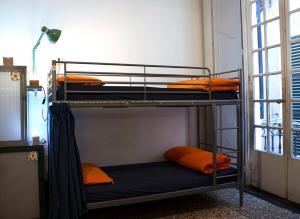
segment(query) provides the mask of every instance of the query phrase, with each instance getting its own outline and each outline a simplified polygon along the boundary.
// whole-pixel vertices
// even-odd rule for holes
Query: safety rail
[[[205,67],[183,66],[157,65],[135,64],[108,63],[96,62],[82,62],[53,60],[51,70],[48,75],[48,103],[59,101],[69,102],[68,97],[68,93],[88,93],[90,94],[95,93],[99,94],[106,93],[123,93],[127,94],[132,93],[143,94],[144,99],[139,101],[149,101],[151,105],[151,101],[146,97],[150,94],[183,94],[208,94],[208,99],[204,101],[190,101],[192,106],[197,102],[197,104],[207,101],[212,101],[212,86],[211,79],[218,76],[235,73],[235,76],[231,76],[226,78],[241,79],[241,69],[230,71],[215,73],[211,73],[210,69]],[[66,76],[70,74],[75,75],[80,75],[106,77],[110,77],[109,80],[101,80],[105,85],[112,86],[119,85],[132,86],[141,85],[144,90],[136,91],[89,91],[69,90],[67,85],[71,82],[76,84],[85,83],[92,83],[95,81],[69,81]],[[177,89],[176,91],[151,91],[147,88],[156,86],[165,87],[168,85],[176,85],[189,85],[193,86],[202,85],[208,87],[208,91],[198,90],[200,91],[181,91]],[[85,70],[81,71],[75,70],[77,71],[69,70],[70,66],[72,67],[76,66],[83,67],[89,66],[98,67],[114,67],[121,68],[119,71],[87,71]],[[56,94],[57,85],[56,78],[61,75],[65,76],[62,87],[64,88],[63,100],[58,100]],[[179,82],[170,81],[170,79],[200,79],[207,78],[208,83],[203,84],[188,82],[181,83]],[[172,74],[147,72],[153,70],[157,72],[167,69],[169,70],[196,71],[198,73],[188,74],[186,72],[183,74]],[[128,67],[136,68],[134,73],[132,72],[125,72],[123,68],[127,68]],[[100,105],[105,102],[101,101],[92,101],[93,105]],[[89,104],[91,101],[80,101],[80,105],[85,104]],[[158,81],[149,81],[154,78],[165,79]],[[140,81],[133,81],[133,78],[140,78]],[[162,100],[160,105],[164,105],[166,101]],[[72,101],[72,105],[76,105],[77,101]],[[118,105],[119,101],[114,101]],[[126,102],[130,104],[131,100]],[[169,78],[169,82],[165,80]],[[117,77],[118,81],[114,80]]]

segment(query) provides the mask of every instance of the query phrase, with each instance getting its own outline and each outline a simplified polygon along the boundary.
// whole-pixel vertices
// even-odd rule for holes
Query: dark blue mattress
[[[106,201],[141,196],[150,195],[194,188],[208,186],[212,184],[212,175],[208,175],[189,169],[180,166],[172,162],[166,161],[164,162],[148,163],[106,167],[101,168],[114,180],[114,184],[105,184],[86,186],[87,201],[90,203]],[[229,169],[222,171],[218,171],[218,175],[229,175],[238,172],[235,168],[230,167]],[[230,178],[225,178],[217,183],[223,183],[235,181],[237,177],[228,177]]]
[[[67,84],[67,91],[85,91],[85,93],[67,93],[67,100],[144,100],[144,87],[113,86],[86,86],[75,84]],[[209,99],[209,93],[202,93],[197,89],[183,89],[163,88],[147,87],[147,92],[156,92],[154,93],[147,93],[147,100],[205,100]],[[212,92],[212,99],[216,99],[220,100],[227,99],[237,99],[237,92],[231,91],[225,92]],[[63,100],[64,94],[64,86],[57,86],[57,100]],[[106,92],[104,93],[91,93],[96,91]],[[174,92],[172,93],[165,93],[167,92]],[[188,93],[190,92],[197,92],[195,93]],[[121,93],[123,92],[129,92],[127,93]],[[179,93],[173,93],[177,91]]]

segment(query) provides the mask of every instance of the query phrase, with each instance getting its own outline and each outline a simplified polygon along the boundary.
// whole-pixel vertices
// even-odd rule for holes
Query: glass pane
[[[267,150],[267,129],[263,128],[255,128],[254,137],[255,142],[254,143],[254,147],[256,150],[265,151]]]
[[[292,105],[292,127],[295,128],[299,128],[300,130],[300,102],[293,102]]]
[[[295,10],[295,9],[300,8],[300,1],[298,0],[289,0],[289,7],[290,11]]]
[[[293,69],[300,68],[300,42],[294,42],[292,43],[291,44],[291,52],[290,56],[291,60],[291,68]],[[300,34],[299,36],[294,38],[295,39],[300,39]]]
[[[293,147],[292,149],[293,153],[293,157],[298,158],[300,158],[300,131],[293,131],[292,140]]]
[[[266,103],[262,102],[255,102],[254,105],[254,124],[257,125],[261,125],[266,126]]]
[[[298,13],[291,14],[290,17],[290,37],[294,37],[300,35],[300,27],[299,23],[300,19],[300,12],[296,12]]]
[[[300,72],[295,72],[293,73],[292,74],[292,98],[300,98]]]
[[[271,22],[267,24],[267,46],[271,46],[273,45],[280,44],[280,35],[279,20],[277,20],[272,22]]]
[[[256,75],[260,73],[264,73],[266,72],[265,69],[265,51],[261,51],[253,53],[253,71],[254,75]]]
[[[265,0],[265,6],[266,16],[266,20],[272,19],[273,18],[279,16],[279,7],[278,0]]]
[[[282,127],[282,103],[269,103],[269,126],[272,127]]]
[[[280,47],[274,47],[276,48],[269,49],[268,52],[268,72],[276,72],[281,71],[281,54]]]
[[[276,154],[283,154],[283,131],[279,129],[269,129],[269,151]]]
[[[281,74],[277,74],[279,75],[269,75],[268,82],[268,90],[269,94],[268,95],[269,99],[273,100],[276,99],[282,99],[282,81]]]
[[[295,72],[293,73],[292,74],[292,98],[300,98],[300,72]]]
[[[259,100],[266,99],[266,77],[255,77],[254,80],[254,85],[253,89],[254,93],[254,100]]]
[[[254,25],[263,21],[263,13],[262,0],[258,0],[256,4],[256,2],[252,4],[251,9],[252,13],[251,18],[252,16],[252,25]]]
[[[263,48],[265,47],[264,32],[264,25],[260,25],[252,29],[253,48],[253,50],[254,50],[258,49]]]

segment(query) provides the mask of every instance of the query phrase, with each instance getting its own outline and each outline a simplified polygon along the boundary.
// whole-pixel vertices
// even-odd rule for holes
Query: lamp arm
[[[35,73],[35,53],[38,46],[39,46],[42,39],[45,33],[46,32],[42,32],[37,42],[33,48],[32,51],[32,71],[34,75]]]

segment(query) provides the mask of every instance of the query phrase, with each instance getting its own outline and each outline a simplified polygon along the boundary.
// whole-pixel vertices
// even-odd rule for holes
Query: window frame
[[[288,154],[291,158],[296,160],[300,160],[300,156],[294,156],[294,154],[293,135],[294,131],[300,131],[300,128],[294,128],[293,125],[293,106],[292,108],[293,103],[300,103],[300,98],[293,98],[292,93],[292,76],[293,72],[299,72],[300,74],[300,67],[298,68],[293,69],[292,67],[291,52],[291,45],[296,42],[300,43],[300,35],[298,35],[298,38],[294,39],[293,40],[290,36],[290,19],[291,15],[296,13],[300,13],[300,7],[296,9],[289,11],[289,0],[284,0],[285,6],[284,4],[285,8],[284,7],[285,13],[285,26],[286,34],[285,32],[286,42],[286,46],[287,50],[286,55],[286,62],[287,82],[286,84],[289,89],[290,90],[286,92],[286,100],[287,116],[286,121],[287,119],[287,131],[288,135],[287,142],[289,146],[287,149],[288,149]]]
[[[270,19],[266,19],[266,14],[265,1],[262,1],[263,9],[263,21],[259,23],[252,25],[252,5],[258,1],[256,0],[248,0],[245,5],[247,10],[246,17],[247,22],[247,26],[246,31],[250,36],[247,41],[248,51],[248,55],[249,83],[249,108],[250,120],[249,118],[250,136],[249,141],[251,146],[251,150],[257,151],[265,153],[270,153],[276,155],[284,155],[287,145],[285,139],[288,134],[286,128],[286,103],[286,94],[284,86],[285,82],[285,61],[284,59],[286,51],[284,50],[285,32],[281,29],[283,21],[284,13],[282,10],[282,6],[283,2],[280,0],[278,1],[279,7],[278,15]],[[282,122],[281,127],[275,127],[270,125],[269,110],[269,103],[282,103]],[[281,75],[281,99],[269,99],[269,92],[268,88],[269,76],[273,75]],[[272,22],[277,20],[279,21],[280,38],[280,42],[281,43],[269,46],[267,43],[267,25]],[[268,51],[273,48],[278,48],[278,46],[280,50],[281,70],[279,71],[269,72],[268,67]],[[267,130],[267,146],[266,150],[260,150],[255,147],[255,128],[263,128]],[[266,104],[266,125],[259,125],[255,124],[255,120],[254,107],[255,103],[259,103],[261,102]],[[253,47],[253,29],[260,25],[264,25],[264,47],[255,49]],[[280,137],[284,145],[280,152],[280,146],[278,150],[279,153],[274,152],[271,147],[270,140],[270,130],[277,130],[284,134]],[[265,77],[265,91],[265,95],[264,99],[254,99],[254,78]],[[263,61],[265,71],[262,73],[254,74],[253,54],[259,51],[265,51],[264,63]]]
[[[243,6],[245,11],[244,16],[244,20],[246,24],[244,31],[245,36],[244,41],[246,44],[246,48],[245,55],[247,56],[246,60],[247,65],[245,66],[248,72],[248,93],[249,131],[249,136],[248,141],[250,145],[249,151],[254,151],[276,155],[282,155],[286,158],[290,158],[295,160],[299,160],[300,156],[295,157],[294,155],[293,134],[294,130],[300,131],[300,128],[293,128],[293,110],[292,103],[296,102],[300,104],[300,98],[292,98],[292,72],[300,72],[300,67],[292,70],[291,59],[291,44],[294,42],[300,42],[300,38],[296,39],[290,39],[290,15],[299,12],[300,14],[300,7],[289,12],[289,0],[279,0],[279,13],[281,56],[282,93],[282,124],[283,122],[282,130],[284,134],[283,137],[284,148],[282,154],[276,154],[261,150],[257,150],[255,147],[255,133],[254,128],[259,126],[254,124],[254,102],[260,102],[254,100],[254,76],[253,59],[252,55],[254,50],[252,46],[253,40],[252,27],[256,26],[259,24],[252,25],[252,4],[258,1],[256,0],[243,0]],[[269,20],[261,22],[260,24],[265,24],[275,20],[276,20],[277,16]],[[271,75],[272,73],[255,76],[257,77]],[[267,35],[263,37],[267,39]],[[266,81],[266,85],[268,85],[268,81]],[[265,47],[269,48],[266,44]],[[265,17],[265,11],[264,13],[264,19]],[[275,75],[278,72],[274,72]]]

